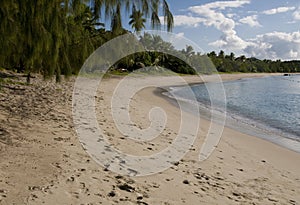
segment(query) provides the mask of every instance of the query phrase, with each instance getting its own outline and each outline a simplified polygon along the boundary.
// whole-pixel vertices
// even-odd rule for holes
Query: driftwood
[[[1,72],[0,70],[0,78],[15,78],[19,76],[9,73],[5,72]]]
[[[36,76],[31,74],[31,73],[26,74],[22,73],[14,73],[10,71],[1,71],[0,69],[0,78],[18,78],[23,77],[28,78],[29,75],[31,79],[32,78],[36,78]]]
[[[25,91],[26,89],[25,88],[11,87],[13,86],[3,85],[0,84],[0,87],[7,88],[7,89],[16,90]]]

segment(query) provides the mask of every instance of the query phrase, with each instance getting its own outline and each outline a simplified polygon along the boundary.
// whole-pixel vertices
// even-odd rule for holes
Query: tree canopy
[[[226,55],[224,51],[220,50],[218,57],[214,51],[213,51],[207,54],[210,58],[218,71],[221,72],[300,72],[300,61],[298,60],[286,61],[265,59],[261,60],[254,57],[251,57],[247,58],[243,55],[239,56],[240,57],[235,57],[235,54],[231,52],[229,55]]]
[[[162,26],[159,16],[163,16],[167,30],[171,31],[174,23],[172,14],[166,0],[52,0],[42,1],[20,0],[0,0],[0,67],[25,72],[36,72],[48,77],[56,75],[58,80],[61,74],[69,75],[78,73],[84,62],[96,48],[115,37],[130,32],[122,27],[124,23],[128,24],[138,33],[145,27],[146,19],[150,19],[152,28],[158,29]],[[147,51],[121,59],[115,66],[132,70],[137,68],[138,63],[147,66],[152,65],[166,67],[176,72],[191,74],[197,72],[210,73],[214,67],[221,72],[300,72],[300,61],[260,60],[253,57],[249,58],[242,56],[237,57],[234,53],[227,54],[222,50],[217,53],[214,51],[207,54],[196,53],[190,45],[180,51],[175,49],[172,44],[162,40],[160,36],[154,36],[146,33],[139,40],[145,46]],[[121,16],[125,13],[129,14],[130,22],[123,22]],[[110,30],[106,30],[105,23],[110,23]],[[166,50],[170,51],[172,55],[161,52]]]
[[[143,14],[140,10],[136,10],[135,6],[133,6],[132,13],[130,17],[131,21],[130,19],[129,23],[136,32],[140,32],[144,27],[145,29],[145,24],[146,20],[143,16]]]
[[[178,50],[170,43],[165,41],[159,36],[146,33],[138,39],[142,43],[146,50],[145,52],[134,54],[120,60],[114,65],[114,69],[127,69],[129,72],[143,67],[152,66],[167,68],[178,73],[190,74],[201,73],[209,74],[217,71],[230,73],[235,72],[300,72],[300,61],[295,60],[291,61],[269,60],[261,60],[254,57],[247,58],[243,55],[237,57],[232,51],[230,54],[226,54],[223,50],[220,50],[217,55],[215,51],[206,54],[204,53],[195,52],[193,47],[187,44],[185,49]]]
[[[83,63],[92,52],[101,45],[114,37],[129,32],[122,28],[121,16],[123,11],[128,13],[132,12],[132,25],[136,31],[140,31],[144,26],[144,18],[149,17],[153,28],[159,28],[161,23],[159,19],[159,14],[163,15],[167,24],[167,29],[171,31],[173,24],[173,17],[166,0],[77,0],[55,0],[41,1],[19,0],[0,0],[1,7],[0,8],[0,67],[11,69],[16,69],[22,72],[37,72],[41,73],[46,77],[63,74],[68,75],[78,72]],[[111,21],[111,31],[105,30],[103,22]],[[133,12],[132,8],[137,8]]]

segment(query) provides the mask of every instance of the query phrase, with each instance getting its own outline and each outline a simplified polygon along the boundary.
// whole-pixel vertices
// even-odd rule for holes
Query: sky
[[[243,55],[250,57],[255,57],[260,59],[285,60],[300,60],[300,0],[221,0],[217,1],[209,0],[167,0],[174,17],[174,27],[172,32],[180,37],[184,37],[193,42],[200,47],[202,52],[207,53],[214,51],[217,53],[222,49],[227,54],[234,53],[238,56]],[[163,17],[161,19],[163,23]],[[147,26],[147,29],[151,28]]]
[[[278,59],[287,60],[300,59],[300,0],[227,0],[223,1],[201,0],[168,0],[169,5],[174,17],[174,27],[172,32],[177,35],[182,36],[194,42],[206,53],[213,51],[219,52],[221,49],[227,53],[233,52],[237,55],[245,55],[248,57],[255,57],[261,59],[270,59],[274,60]]]

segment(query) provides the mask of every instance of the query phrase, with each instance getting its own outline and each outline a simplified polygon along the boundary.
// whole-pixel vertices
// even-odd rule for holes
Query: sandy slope
[[[52,82],[44,83],[38,78],[29,86],[17,86],[17,90],[2,88],[0,95],[0,152],[1,156],[0,167],[0,204],[300,204],[300,155],[263,140],[225,128],[220,142],[215,151],[207,161],[198,162],[199,149],[208,130],[210,122],[201,119],[198,137],[194,145],[184,157],[165,171],[153,175],[138,177],[131,177],[119,175],[104,168],[93,161],[80,144],[73,125],[72,116],[72,94],[74,79],[59,85]],[[124,152],[136,155],[149,155],[158,152],[168,146],[174,139],[177,134],[180,121],[180,114],[179,109],[164,98],[154,94],[155,88],[144,89],[136,94],[131,100],[130,111],[134,126],[146,129],[149,125],[148,114],[150,109],[156,106],[163,108],[168,117],[167,124],[160,136],[149,142],[138,142],[125,138],[116,128],[111,115],[110,105],[110,99],[115,87],[119,82],[120,78],[104,79],[97,93],[96,102],[97,118],[100,126],[108,137],[108,141],[115,147]],[[265,74],[239,74],[237,75],[222,75],[223,80],[232,80],[247,77],[257,77]],[[172,85],[180,84],[169,77],[162,79]],[[185,77],[191,83],[199,82],[199,78],[193,77]]]

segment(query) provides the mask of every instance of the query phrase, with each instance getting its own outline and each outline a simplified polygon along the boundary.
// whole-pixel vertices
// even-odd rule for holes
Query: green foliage
[[[68,76],[72,74],[77,74],[85,61],[95,49],[116,36],[127,33],[123,28],[121,15],[124,11],[131,15],[129,23],[136,32],[140,32],[145,26],[145,19],[149,18],[153,28],[160,28],[161,23],[159,16],[163,16],[168,32],[173,28],[173,16],[166,0],[52,0],[42,1],[20,0],[0,0],[0,67],[27,73],[34,72],[43,74],[46,79],[55,75],[58,83],[62,74]],[[244,56],[236,57],[234,53],[226,55],[224,51],[207,53],[207,55],[196,53],[192,47],[188,45],[181,51],[175,49],[171,43],[163,41],[161,37],[145,34],[139,39],[148,51],[125,57],[115,64],[115,68],[126,68],[129,72],[145,66],[164,67],[176,72],[189,74],[200,73],[213,73],[215,68],[220,72],[300,72],[300,61],[281,61],[261,60],[254,58],[248,58]],[[110,21],[111,25],[111,31],[105,31],[103,22]]]
[[[92,39],[99,30],[95,28],[96,21],[91,21],[92,13],[89,7],[85,4],[78,1],[56,1],[52,0],[46,1],[32,1],[26,0],[22,1],[12,0],[14,1],[2,0],[1,4],[6,5],[0,9],[1,42],[5,42],[1,44],[0,53],[0,66],[15,70],[19,72],[33,72],[42,73],[45,78],[61,74],[70,75],[78,70],[84,61],[94,49],[96,42],[101,42],[100,35],[97,40]]]
[[[199,53],[196,54],[191,46],[186,46],[186,48],[181,51],[175,49],[172,44],[163,40],[159,35],[153,35],[146,33],[140,37],[140,41],[146,49],[146,51],[137,53],[127,56],[115,63],[114,67],[116,70],[125,69],[131,72],[140,69],[150,72],[152,68],[153,69],[159,71],[163,68],[169,69],[171,71],[178,73],[186,74],[207,73],[211,73],[213,66],[211,62],[206,55],[202,55]]]
[[[143,45],[147,51],[133,54],[118,61],[113,67],[117,69],[126,69],[131,72],[144,67],[156,67],[163,67],[177,73],[188,74],[194,74],[199,73],[210,74],[216,71],[228,73],[245,72],[300,72],[300,61],[286,61],[282,62],[279,60],[275,61],[269,60],[260,60],[253,57],[247,58],[243,55],[238,57],[232,52],[227,56],[224,51],[221,50],[218,55],[213,51],[207,54],[196,53],[191,45],[186,45],[186,48],[179,51],[174,48],[172,44],[163,40],[160,36],[153,35],[146,33],[138,39]]]
[[[173,17],[165,0],[104,0],[53,0],[41,1],[19,0],[0,0],[0,67],[2,67],[20,72],[33,72],[42,73],[45,78],[56,76],[58,82],[60,74],[66,75],[77,74],[83,63],[92,52],[97,48],[114,37],[129,32],[122,28],[121,15],[121,11],[125,9],[128,13],[131,12],[130,8],[134,6],[137,10],[132,12],[132,26],[138,31],[144,28],[143,24],[145,21],[143,17],[158,16],[161,8],[168,25],[168,30],[171,30],[173,23]],[[101,27],[105,25],[100,21],[108,21],[111,20],[111,27],[112,31],[107,31]],[[161,23],[156,18],[155,23]],[[153,5],[163,5],[154,7]]]
[[[134,30],[139,33],[144,27],[145,29],[145,24],[146,20],[147,19],[143,18],[143,14],[140,10],[136,10],[136,8],[137,7],[133,6],[132,13],[130,17],[131,20],[129,21],[129,25],[131,25]]]
[[[236,58],[234,53],[230,53],[230,55],[225,55],[224,51],[220,50],[218,57],[215,52],[216,51],[213,51],[207,54],[210,58],[218,71],[221,72],[277,72],[299,72],[300,70],[300,62],[299,60],[287,61],[283,61],[283,62],[279,60],[274,61],[265,59],[263,60],[258,59],[253,57],[249,58],[247,58],[243,55],[239,57]]]

